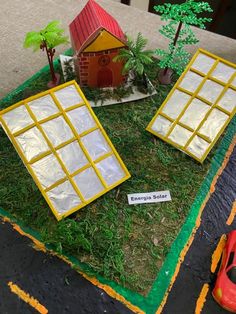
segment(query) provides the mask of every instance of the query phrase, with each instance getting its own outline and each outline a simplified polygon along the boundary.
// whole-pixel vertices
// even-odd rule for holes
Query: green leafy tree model
[[[153,57],[153,51],[149,50],[144,50],[144,47],[145,49],[147,43],[147,39],[143,38],[142,34],[138,33],[136,40],[134,42],[132,39],[127,36],[127,45],[128,49],[122,48],[119,53],[116,57],[112,58],[114,62],[120,61],[124,62],[123,73],[124,74],[128,73],[128,72],[132,71],[136,77],[141,78],[145,87],[147,87],[147,84],[146,67],[152,63],[153,63],[152,55]]]
[[[64,36],[63,37],[64,30],[60,28],[59,27],[60,22],[58,21],[52,21],[43,29],[38,32],[33,31],[26,34],[26,36],[24,42],[24,47],[27,48],[32,47],[34,52],[40,49],[43,51],[45,51],[47,56],[50,69],[51,76],[53,81],[48,84],[52,86],[58,85],[57,84],[59,80],[59,74],[56,74],[54,69],[53,60],[55,53],[55,47],[61,44],[69,43],[68,42],[68,38]]]
[[[160,71],[159,77],[162,83],[170,83],[172,71],[171,70],[175,71],[179,74],[181,74],[189,60],[190,54],[183,48],[187,45],[197,44],[198,40],[191,28],[191,26],[196,26],[205,29],[205,22],[209,22],[213,19],[204,17],[199,17],[199,14],[206,12],[213,12],[210,6],[207,2],[190,0],[186,0],[183,4],[174,4],[166,3],[162,5],[158,5],[154,7],[155,11],[161,14],[161,19],[164,21],[169,21],[169,23],[161,28],[160,33],[171,41],[169,43],[168,51],[161,49],[156,49],[156,53],[160,58],[161,56],[160,67],[164,70]]]

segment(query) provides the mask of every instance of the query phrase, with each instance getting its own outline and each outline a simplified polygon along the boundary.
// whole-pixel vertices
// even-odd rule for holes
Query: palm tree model
[[[41,50],[46,52],[52,79],[48,84],[49,89],[50,88],[59,84],[60,76],[59,74],[55,72],[53,60],[55,53],[55,47],[61,44],[68,43],[68,37],[63,36],[64,30],[59,28],[60,21],[52,21],[43,29],[38,32],[33,31],[26,34],[24,42],[24,47],[27,48],[32,47],[34,51]]]
[[[120,50],[119,54],[112,60],[116,62],[120,61],[124,62],[123,72],[121,73],[125,74],[129,72],[130,71],[132,71],[136,77],[141,77],[145,88],[147,88],[148,83],[147,85],[146,67],[153,62],[152,55],[153,57],[153,51],[149,50],[144,50],[144,47],[145,49],[147,43],[147,39],[143,38],[140,32],[138,35],[136,41],[134,42],[131,38],[127,37],[127,48],[129,49],[124,48]]]

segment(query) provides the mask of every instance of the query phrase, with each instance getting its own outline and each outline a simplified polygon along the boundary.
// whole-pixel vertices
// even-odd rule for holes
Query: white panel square
[[[51,96],[50,95],[46,95],[46,96],[41,97],[30,102],[28,104],[30,108],[38,120],[40,120],[48,117],[58,112],[59,111]]]
[[[87,200],[93,197],[104,190],[104,188],[100,180],[92,167],[90,167],[77,175],[74,177],[73,178],[82,194],[85,199]]]
[[[42,124],[41,125],[51,143],[52,143],[54,147],[59,145],[74,137],[74,136],[69,126],[66,122],[63,117],[59,117],[49,121]]]
[[[227,83],[234,73],[236,73],[236,70],[233,68],[221,62],[219,62],[217,66],[211,75],[213,77],[225,83]]]
[[[82,137],[81,140],[88,152],[91,158],[94,160],[107,153],[111,151],[111,149],[106,140],[102,134],[100,130],[96,130]]]
[[[158,116],[151,127],[153,131],[154,131],[159,134],[163,136],[165,136],[168,132],[172,124],[172,122],[171,122],[165,118],[159,115]]]
[[[38,128],[35,127],[27,131],[16,137],[16,139],[26,157],[26,158],[29,162],[32,158],[38,156],[44,152],[49,151],[50,149],[48,145],[40,131],[39,132]]]
[[[2,115],[8,127],[12,133],[16,132],[20,130],[29,125],[33,124],[34,122],[31,118],[25,106],[23,105],[19,107],[8,112]]]
[[[188,146],[187,151],[191,152],[194,155],[198,158],[201,159],[208,148],[210,144],[198,136],[195,136]]]
[[[198,132],[208,137],[213,141],[216,136],[219,132],[225,123],[229,116],[217,109],[213,109],[212,111],[203,125]]]
[[[218,104],[220,107],[225,109],[231,113],[235,108],[236,106],[236,91],[235,91],[230,88],[229,88],[223,96],[219,101]]]
[[[195,60],[191,67],[203,73],[203,74],[207,74],[210,70],[214,64],[215,62],[216,61],[212,58],[204,54],[200,53]]]
[[[46,188],[50,186],[59,180],[65,177],[66,176],[60,164],[56,158],[53,154],[50,154],[50,155],[43,158],[31,165],[31,166],[39,180],[43,187]]]
[[[198,95],[209,101],[213,103],[215,103],[215,102],[220,95],[224,88],[223,86],[214,82],[210,80],[207,80],[204,84],[200,91],[199,91]]]
[[[178,125],[177,124],[171,133],[168,138],[174,142],[182,146],[185,146],[187,142],[193,133],[182,127]]]
[[[64,109],[71,107],[71,106],[79,104],[83,102],[83,101],[74,85],[69,85],[71,86],[66,87],[55,92],[54,93],[61,105]]]
[[[180,122],[194,129],[196,129],[205,116],[208,111],[209,111],[210,107],[210,106],[199,100],[195,98],[194,98],[182,117],[181,116]]]
[[[49,198],[56,210],[58,214],[63,214],[76,207],[80,205],[81,201],[79,197],[75,191],[73,187],[69,181],[65,181],[65,182],[56,187],[48,192],[47,193],[47,194]]]
[[[163,109],[162,112],[169,116],[170,118],[175,119],[177,118],[184,108],[190,99],[191,98],[188,94],[175,90]]]
[[[203,79],[203,77],[193,72],[189,71],[190,72],[187,72],[181,83],[179,85],[180,87],[193,93],[194,93],[199,86]]]
[[[96,124],[94,120],[86,106],[83,106],[68,112],[67,114],[75,128],[78,133],[80,134],[96,126]]]
[[[68,170],[71,174],[73,173],[87,164],[88,164],[88,161],[81,148],[78,142],[76,141],[75,141],[58,150],[57,151],[57,152]]]
[[[118,181],[125,177],[125,173],[123,169],[121,168],[120,164],[115,156],[111,156],[103,160],[96,164],[97,167],[105,181],[109,186],[114,184]]]

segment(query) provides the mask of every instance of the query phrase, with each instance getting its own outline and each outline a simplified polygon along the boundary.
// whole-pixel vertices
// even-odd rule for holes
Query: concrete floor
[[[33,30],[39,30],[45,26],[50,20],[60,20],[68,35],[68,25],[81,10],[87,1],[83,0],[13,0],[5,1],[1,0],[0,20],[1,25],[0,38],[0,97],[4,96],[26,80],[47,63],[46,57],[41,51],[33,53],[30,49],[24,49],[23,44],[24,38],[26,33]],[[132,36],[136,36],[139,31],[143,33],[144,37],[149,39],[149,48],[166,48],[167,41],[162,38],[158,32],[161,25],[159,16],[142,11],[132,7],[127,6],[111,0],[96,0],[102,6],[118,20],[123,30]],[[198,46],[209,50],[233,62],[236,62],[236,40],[234,40],[211,33],[197,29],[196,32],[200,42],[197,46],[190,47],[190,52],[195,52]],[[70,45],[62,46],[57,49],[57,55],[67,49]]]

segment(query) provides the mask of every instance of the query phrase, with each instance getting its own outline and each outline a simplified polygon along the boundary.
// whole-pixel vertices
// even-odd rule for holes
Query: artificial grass
[[[95,108],[94,110],[131,173],[132,177],[120,186],[68,218],[58,223],[55,219],[50,210],[2,129],[0,133],[1,137],[0,146],[0,206],[32,228],[38,231],[45,242],[53,245],[58,252],[65,251],[77,257],[88,264],[98,273],[142,294],[147,294],[155,278],[172,243],[176,237],[188,213],[195,196],[208,170],[213,151],[202,166],[189,157],[145,131],[147,125],[171,88],[160,86],[157,96],[134,103]],[[127,193],[156,191],[170,189],[173,201],[168,203],[128,206],[127,201]],[[25,89],[0,102],[1,109],[42,90],[46,89],[46,84],[49,79],[47,73],[43,73],[41,77],[27,84]]]

